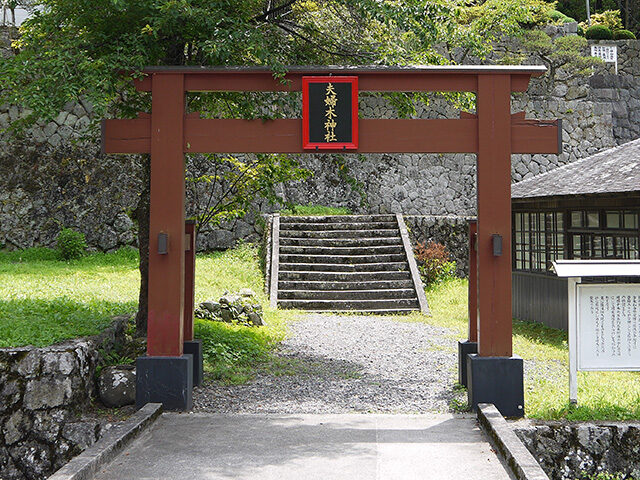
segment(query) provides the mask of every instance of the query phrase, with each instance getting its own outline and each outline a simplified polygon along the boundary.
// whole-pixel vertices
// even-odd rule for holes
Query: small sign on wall
[[[354,150],[358,148],[358,78],[353,76],[315,76],[302,78],[303,108],[303,148],[307,150]]]

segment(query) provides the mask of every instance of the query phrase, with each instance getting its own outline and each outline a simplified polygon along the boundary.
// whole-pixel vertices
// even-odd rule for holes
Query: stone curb
[[[162,412],[162,405],[158,403],[148,403],[122,424],[111,430],[93,446],[87,449],[64,466],[50,477],[49,480],[91,480],[100,468],[112,460],[134,439],[143,431],[152,425]]]
[[[511,472],[517,480],[548,480],[550,479],[533,456],[516,435],[501,414],[493,404],[478,404],[478,419],[481,426],[485,432],[490,438],[499,455],[505,460]]]

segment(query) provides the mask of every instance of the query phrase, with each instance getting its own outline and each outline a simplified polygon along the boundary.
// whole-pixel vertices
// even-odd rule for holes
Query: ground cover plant
[[[640,418],[640,372],[578,372],[578,406],[569,405],[568,380],[568,355],[567,334],[560,330],[549,328],[540,324],[515,320],[513,326],[513,336],[514,354],[522,356],[525,363],[525,408],[527,417],[538,419],[591,420],[628,420]],[[428,288],[427,296],[433,317],[426,319],[416,313],[407,318],[414,321],[424,321],[451,329],[453,339],[467,339],[467,281],[463,279],[452,279]]]

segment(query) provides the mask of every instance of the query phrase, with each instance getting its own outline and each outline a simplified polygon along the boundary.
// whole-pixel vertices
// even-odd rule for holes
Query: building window
[[[571,211],[572,223],[567,233],[572,237],[570,258],[579,259],[639,259],[639,242],[638,234],[639,216],[638,211],[628,210],[605,210],[600,212],[584,211]]]
[[[564,212],[513,212],[514,229],[513,266],[516,271],[550,272],[554,260],[563,258],[576,259],[614,259],[635,260],[640,259],[640,210],[620,209],[587,209]]]
[[[514,269],[519,270],[543,272],[550,270],[553,261],[564,256],[564,245],[565,241],[564,228],[564,214],[560,212],[515,212],[514,217]]]

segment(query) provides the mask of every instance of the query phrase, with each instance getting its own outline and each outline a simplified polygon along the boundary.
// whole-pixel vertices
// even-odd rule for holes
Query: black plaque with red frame
[[[311,76],[302,78],[303,114],[303,148],[307,150],[354,150],[358,148],[358,78],[354,76]]]

